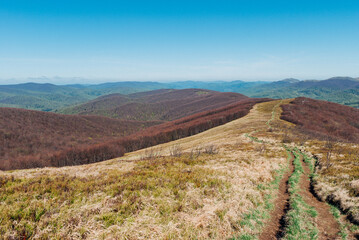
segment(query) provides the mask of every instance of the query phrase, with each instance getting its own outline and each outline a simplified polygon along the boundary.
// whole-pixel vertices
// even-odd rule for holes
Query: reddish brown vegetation
[[[17,168],[27,168],[27,167],[48,165],[50,164],[40,162],[44,159],[49,159],[49,156],[56,152],[66,150],[73,154],[73,152],[84,148],[90,144],[100,144],[101,142],[129,135],[137,131],[162,122],[145,122],[121,120],[95,116],[74,116],[11,108],[0,108],[0,169]],[[118,153],[116,149],[113,154]],[[37,161],[29,159],[39,159]]]
[[[268,99],[250,99],[246,100],[243,100],[225,107],[200,113],[173,121],[159,125],[150,127],[142,131],[117,141],[120,145],[124,147],[125,151],[128,152],[170,141],[196,134],[239,118],[245,116],[253,106],[255,104],[261,102],[268,101]]]
[[[207,90],[197,89],[187,89],[179,90],[163,89],[148,92],[131,94],[127,96],[118,94],[114,94],[103,96],[84,104],[64,110],[64,113],[87,115],[98,115],[131,120],[139,120],[143,121],[152,120],[159,120],[170,121],[198,113],[219,108],[249,98],[241,94],[226,92],[225,93]]]
[[[2,160],[0,163],[0,169],[30,168],[35,167],[74,165],[91,163],[122,156],[124,152],[128,152],[170,141],[196,134],[211,128],[228,122],[246,115],[255,103],[267,101],[269,99],[246,99],[225,107],[200,113],[174,121],[150,127],[142,131],[123,138],[119,138],[115,140],[107,140],[100,144],[83,146],[76,146],[58,151],[48,151],[44,150],[39,154],[28,154],[22,157],[11,158],[11,162]],[[58,131],[55,127],[54,131]]]
[[[283,111],[281,119],[297,124],[297,127],[306,132],[321,137],[347,141],[359,143],[359,109],[354,108],[330,102],[310,99],[309,98],[299,97],[292,101],[290,104],[282,106]]]

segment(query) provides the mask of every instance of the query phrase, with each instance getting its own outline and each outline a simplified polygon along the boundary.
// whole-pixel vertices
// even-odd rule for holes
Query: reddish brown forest
[[[281,119],[297,124],[298,129],[321,138],[328,138],[359,143],[359,109],[354,108],[330,102],[311,99],[303,97],[298,97],[289,104],[282,106],[283,111]]]
[[[199,113],[173,121],[150,127],[144,130],[130,135],[126,137],[104,138],[102,142],[97,141],[96,144],[90,144],[86,142],[81,142],[81,144],[64,145],[63,149],[56,149],[55,147],[38,149],[37,146],[34,146],[35,151],[22,155],[18,154],[10,158],[5,150],[2,154],[2,159],[0,163],[0,169],[4,170],[13,169],[52,166],[65,166],[91,163],[105,160],[120,156],[128,152],[170,141],[196,134],[211,128],[228,122],[246,115],[255,104],[261,102],[267,101],[270,99],[246,99],[236,103],[220,108]],[[1,141],[7,144],[11,143],[12,135],[7,135],[2,130]],[[76,138],[76,133],[81,132],[75,123],[68,132],[74,138]],[[51,130],[43,130],[48,131],[60,131],[63,124],[60,120],[55,123],[60,129],[53,129],[54,126],[50,126]],[[49,120],[42,119],[42,123],[45,127]],[[29,134],[26,140],[31,141],[31,134]],[[62,143],[65,140],[59,139],[53,139]],[[1,121],[4,120],[5,114],[1,114],[2,118]],[[37,111],[20,110],[28,112],[35,112]],[[31,116],[27,116],[26,119],[31,119]],[[6,147],[11,150],[11,145]],[[21,127],[19,123],[16,127]],[[59,115],[68,117],[67,115]],[[105,121],[102,125],[106,125]]]
[[[145,121],[152,120],[157,120],[170,121],[198,113],[215,109],[249,98],[241,94],[228,92],[221,92],[199,89],[183,89],[179,90],[169,89],[162,89],[147,92],[131,94],[126,96],[119,94],[114,94],[102,96],[87,103],[64,110],[64,113],[86,115],[95,115],[106,116],[114,118]]]
[[[17,166],[15,168],[30,167],[34,164],[34,160],[29,166],[25,165],[29,163],[28,159],[46,159],[49,154],[67,149],[82,148],[91,144],[97,144],[117,138],[126,136],[140,130],[155,124],[162,123],[158,121],[147,121],[149,122],[123,120],[94,116],[84,116],[66,115],[29,110],[10,108],[0,108],[0,165],[1,169],[7,169],[7,166]],[[42,166],[40,162],[36,162],[35,166]]]

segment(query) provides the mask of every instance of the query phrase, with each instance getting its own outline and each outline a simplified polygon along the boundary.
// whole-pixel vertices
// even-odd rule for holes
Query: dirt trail
[[[310,191],[310,182],[309,178],[310,170],[308,166],[301,160],[304,171],[304,175],[303,173],[300,180],[300,186],[301,190],[300,193],[306,203],[314,207],[318,214],[316,218],[316,222],[319,233],[318,239],[321,240],[338,239],[342,238],[338,235],[340,231],[339,225],[330,211],[330,207],[324,202],[319,201]]]
[[[294,170],[293,162],[294,158],[293,154],[291,154],[290,164],[289,165],[289,169],[282,178],[280,183],[277,197],[275,201],[275,205],[273,210],[270,215],[270,218],[266,226],[259,237],[260,240],[270,240],[277,239],[283,237],[284,233],[284,217],[289,206],[288,180]]]

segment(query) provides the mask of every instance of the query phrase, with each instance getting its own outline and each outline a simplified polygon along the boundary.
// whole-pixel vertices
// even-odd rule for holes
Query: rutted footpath
[[[258,239],[278,239],[282,238],[287,239],[338,239],[341,235],[344,239],[346,237],[332,213],[330,206],[325,203],[320,201],[312,194],[310,182],[314,174],[313,160],[303,153],[297,148],[293,148],[284,146],[288,153],[290,161],[289,165],[291,170],[287,172],[281,180],[278,196],[273,210],[272,210],[270,219],[264,228],[262,233]],[[274,120],[278,108],[282,101],[273,107],[272,114],[272,118],[266,122],[266,123],[271,132],[275,129],[270,125]],[[263,143],[266,141],[254,136],[258,131],[253,131],[245,136],[256,142]]]

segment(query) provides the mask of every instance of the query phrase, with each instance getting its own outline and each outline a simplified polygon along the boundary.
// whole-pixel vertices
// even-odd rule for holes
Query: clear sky
[[[0,0],[0,79],[0,83],[12,83],[29,77],[34,78],[43,76],[69,78],[73,77],[88,78],[92,81],[117,80],[158,80],[162,81],[187,80],[277,80],[289,77],[304,79],[322,79],[334,76],[346,76],[359,77],[359,0],[353,0],[287,0],[283,1],[233,0],[212,1],[180,0],[176,1],[138,0],[121,1],[99,0]]]

